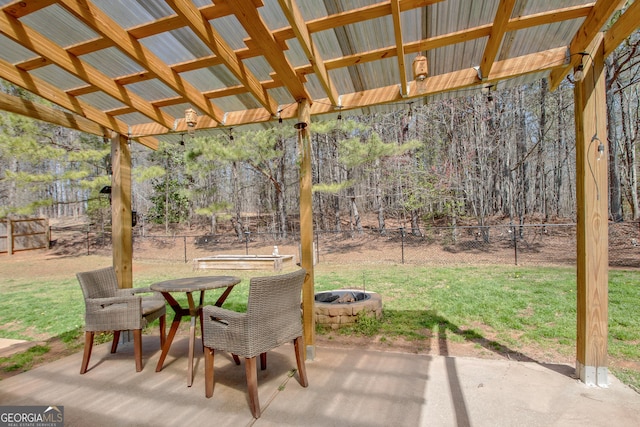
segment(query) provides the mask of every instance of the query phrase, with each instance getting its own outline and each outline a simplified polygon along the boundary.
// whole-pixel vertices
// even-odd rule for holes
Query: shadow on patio
[[[196,346],[195,378],[192,388],[187,387],[187,337],[177,336],[161,372],[154,371],[160,352],[158,340],[147,336],[143,340],[143,371],[136,374],[132,344],[123,344],[116,355],[109,354],[109,343],[95,347],[88,373],[79,376],[81,352],[0,382],[0,405],[64,405],[65,426],[172,426],[180,424],[238,426],[305,425],[378,426],[401,425],[446,426],[552,425],[565,426],[637,426],[640,422],[640,396],[613,377],[609,389],[588,387],[572,378],[573,367],[565,365],[547,366],[532,362],[462,358],[322,347],[316,349],[316,359],[307,363],[310,386],[305,389],[290,374],[296,363],[292,346],[286,345],[269,353],[268,369],[258,374],[260,400],[263,412],[261,419],[253,420],[249,408],[243,367],[236,366],[228,354],[217,352],[214,396],[209,400],[204,397],[204,371],[202,350]]]

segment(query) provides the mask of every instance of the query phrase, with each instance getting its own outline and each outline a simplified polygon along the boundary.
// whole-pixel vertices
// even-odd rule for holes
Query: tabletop
[[[155,291],[164,292],[192,292],[227,287],[238,284],[241,280],[239,277],[231,276],[197,276],[195,277],[181,278],[168,280],[152,284],[150,288]]]

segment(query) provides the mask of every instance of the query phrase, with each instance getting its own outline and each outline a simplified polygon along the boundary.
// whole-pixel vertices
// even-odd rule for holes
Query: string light
[[[579,52],[580,57],[581,55],[580,62],[574,71],[573,78],[574,76],[574,81],[577,82],[582,81],[584,77],[584,65],[583,61],[584,57],[585,56],[589,54],[585,52]]]

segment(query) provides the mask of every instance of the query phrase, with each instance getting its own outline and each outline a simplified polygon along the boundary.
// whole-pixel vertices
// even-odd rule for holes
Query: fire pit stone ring
[[[381,296],[377,293],[364,291],[357,289],[341,289],[337,290],[319,292],[315,294],[315,305],[316,323],[322,325],[328,326],[332,329],[337,329],[343,326],[348,326],[356,323],[357,317],[360,312],[364,312],[364,315],[378,319],[382,318],[382,303]]]

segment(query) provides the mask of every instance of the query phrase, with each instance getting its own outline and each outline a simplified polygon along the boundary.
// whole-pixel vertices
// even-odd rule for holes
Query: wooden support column
[[[312,204],[312,180],[311,147],[309,130],[310,116],[310,106],[308,100],[301,100],[298,106],[298,122],[295,126],[298,131],[298,145],[300,156],[300,196],[299,200],[300,212],[301,265],[307,272],[302,291],[303,311],[303,326],[304,332],[306,359],[311,360],[315,359],[315,304],[313,250],[313,227]]]
[[[574,96],[575,100],[577,206],[577,349],[576,372],[581,381],[589,385],[608,386],[608,245],[608,186],[606,109],[603,38],[601,34],[586,51],[590,53],[583,56],[584,79],[575,82]]]
[[[132,221],[131,198],[131,156],[127,138],[122,135],[117,135],[111,139],[112,183],[111,195],[112,203],[112,240],[113,264],[121,288],[132,288],[133,283],[132,276]]]

